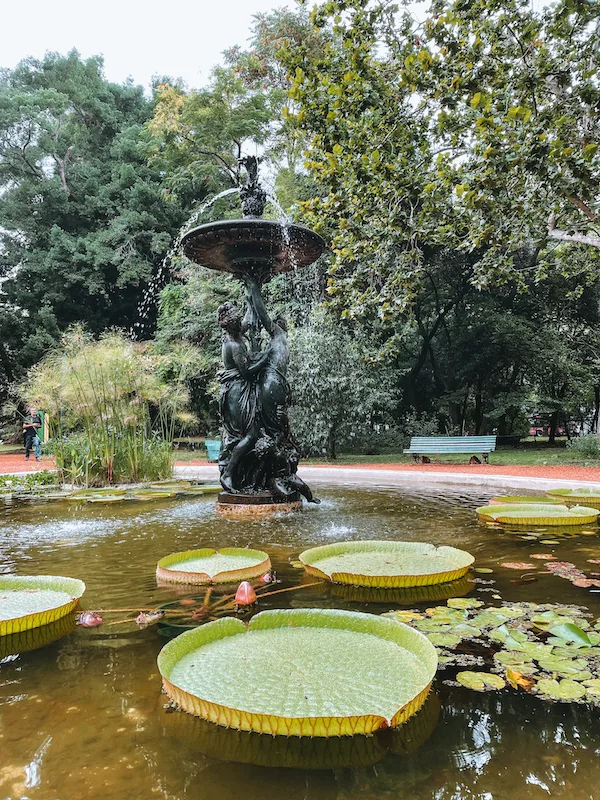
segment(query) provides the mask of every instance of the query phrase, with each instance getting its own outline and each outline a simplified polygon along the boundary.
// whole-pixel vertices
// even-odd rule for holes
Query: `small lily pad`
[[[481,601],[476,599],[470,598],[452,598],[447,601],[447,605],[451,608],[462,609],[466,609],[477,608],[482,606],[485,604]]]
[[[491,673],[465,671],[457,673],[456,680],[462,685],[476,691],[481,691],[498,690],[503,689],[506,685],[505,681],[499,676]]]
[[[566,679],[561,680],[560,682],[554,679],[540,679],[534,688],[535,691],[550,699],[563,700],[574,700],[582,698],[586,693],[586,688],[572,680]]]

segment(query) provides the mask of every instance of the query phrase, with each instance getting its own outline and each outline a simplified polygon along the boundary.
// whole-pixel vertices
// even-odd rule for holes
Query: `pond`
[[[320,742],[299,752],[291,741],[203,728],[199,721],[169,708],[155,660],[166,640],[156,625],[140,631],[133,623],[108,625],[122,616],[107,614],[103,627],[78,630],[45,648],[0,660],[0,798],[4,800],[109,799],[208,797],[217,800],[271,796],[292,800],[394,798],[449,800],[562,797],[574,800],[593,797],[600,774],[600,726],[597,710],[581,705],[554,704],[511,691],[483,694],[447,685],[440,678],[416,725],[399,743],[366,738],[353,743]],[[0,572],[62,574],[84,580],[88,588],[81,604],[87,609],[141,608],[198,596],[198,590],[156,587],[155,563],[168,553],[207,546],[250,546],[268,551],[282,587],[313,582],[292,564],[304,548],[339,541],[370,538],[433,542],[466,549],[476,557],[475,567],[494,571],[475,574],[471,595],[492,604],[501,599],[583,604],[600,617],[600,593],[578,588],[554,575],[540,574],[533,583],[513,583],[520,574],[498,566],[503,562],[522,562],[541,549],[590,572],[589,558],[598,556],[598,534],[576,528],[530,532],[489,527],[477,521],[473,509],[486,502],[491,492],[450,489],[356,489],[324,487],[319,492],[324,502],[288,517],[261,522],[229,521],[215,517],[214,497],[120,504],[116,506],[49,504],[0,506]],[[258,607],[334,607],[378,613],[402,606],[390,601],[367,603],[322,584],[266,598]],[[432,601],[408,606],[426,608]],[[263,766],[285,763],[296,767]]]

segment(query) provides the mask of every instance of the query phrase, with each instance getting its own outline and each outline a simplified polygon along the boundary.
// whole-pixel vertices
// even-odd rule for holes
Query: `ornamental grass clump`
[[[60,347],[53,350],[34,368],[22,394],[26,401],[47,411],[53,448],[60,480],[79,485],[94,486],[170,478],[172,464],[172,445],[178,423],[182,420],[187,395],[183,385],[162,382],[160,357],[152,353],[148,345],[133,342],[117,332],[109,332],[97,341],[78,327],[64,335]]]

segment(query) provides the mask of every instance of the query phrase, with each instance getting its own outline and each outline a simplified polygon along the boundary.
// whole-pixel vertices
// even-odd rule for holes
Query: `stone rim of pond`
[[[219,583],[233,583],[259,577],[272,569],[269,555],[264,551],[247,548],[204,548],[169,554],[158,561],[156,572],[156,577],[159,582],[178,583],[197,585],[209,585]],[[217,561],[218,569],[214,572],[214,566],[211,562]],[[225,568],[228,560],[230,564],[229,568]],[[194,565],[194,569],[190,569],[190,565]]]
[[[324,609],[281,609],[262,612],[252,617],[247,627],[241,620],[229,617],[218,620],[182,634],[165,645],[159,654],[158,665],[166,694],[184,711],[223,726],[273,735],[321,737],[362,734],[400,725],[419,710],[426,699],[436,672],[438,659],[436,649],[423,634],[400,622],[365,613]],[[337,687],[339,698],[326,693],[327,684]],[[374,683],[374,664],[378,668]]]
[[[581,506],[571,506],[552,504],[512,504],[504,504],[481,506],[476,509],[477,516],[481,521],[502,523],[517,526],[537,525],[550,526],[583,525],[596,523],[600,513],[600,509]]]
[[[456,581],[464,576],[475,561],[474,556],[466,551],[444,545],[438,546],[424,542],[404,542],[380,540],[363,540],[361,541],[341,542],[308,549],[300,554],[299,560],[309,574],[334,583],[388,589],[428,586]]]
[[[0,619],[0,636],[15,634],[52,623],[71,613],[78,607],[79,601],[86,589],[85,583],[78,579],[63,576],[47,575],[28,576],[16,575],[0,575],[0,601],[4,592],[22,592],[29,595],[39,592],[50,592],[68,595],[69,599],[59,598],[62,602],[50,607],[19,614],[8,619]]]

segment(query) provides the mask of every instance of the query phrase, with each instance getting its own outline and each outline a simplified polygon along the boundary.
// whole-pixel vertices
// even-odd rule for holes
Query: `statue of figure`
[[[247,156],[238,159],[238,163],[242,164],[246,170],[247,174],[246,184],[240,188],[240,195],[242,202],[242,208],[244,217],[259,217],[263,215],[267,197],[265,192],[260,185],[258,179],[258,167],[260,162],[260,158],[253,156]]]
[[[250,362],[244,335],[242,311],[233,303],[227,302],[218,308],[218,319],[224,333],[222,352],[223,369],[219,374],[221,385],[219,405],[223,426],[223,434],[219,464],[221,475],[220,481],[224,489],[231,492],[241,489],[244,482],[243,476],[237,474],[241,459],[252,449],[261,429],[257,425],[258,395],[258,386],[255,379],[268,362],[270,352],[266,352],[254,363]]]
[[[289,360],[289,348],[287,340],[287,324],[284,318],[279,316],[273,321],[269,316],[262,297],[259,283],[254,275],[248,274],[244,278],[248,289],[249,301],[260,322],[269,335],[271,340],[266,364],[258,379],[258,386],[261,426],[266,433],[280,442],[289,439],[291,435],[287,411],[291,401],[291,391],[286,377]]]
[[[303,480],[296,474],[299,460],[298,451],[294,445],[277,446],[276,441],[262,430],[252,452],[256,459],[256,464],[252,479],[255,485],[271,491],[273,495],[283,500],[289,499],[299,492],[308,502],[319,504],[320,500],[314,497],[311,490]]]

